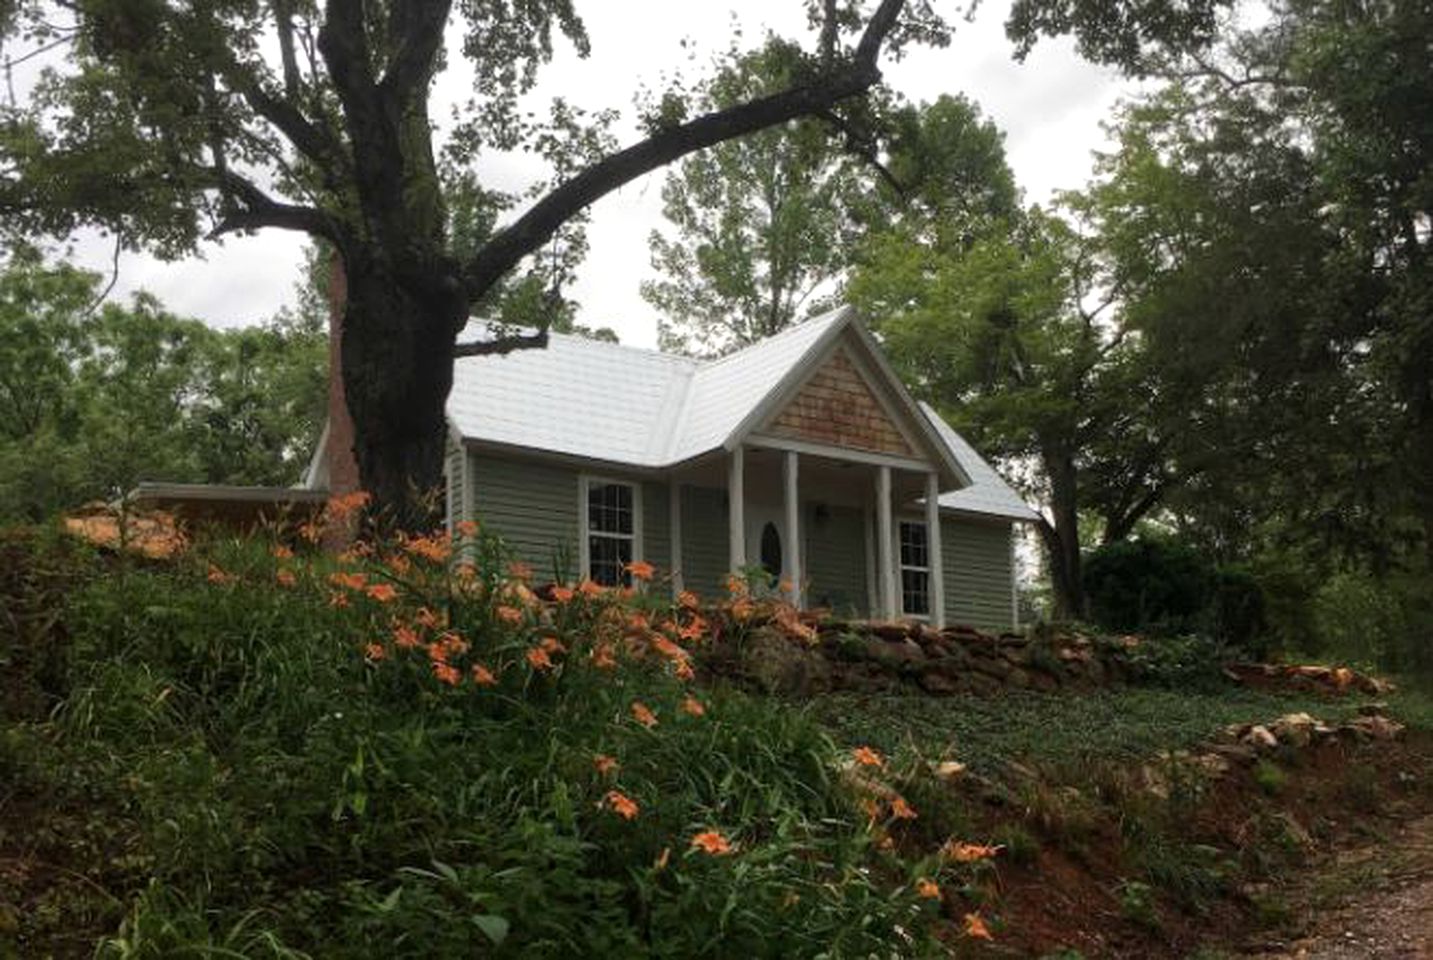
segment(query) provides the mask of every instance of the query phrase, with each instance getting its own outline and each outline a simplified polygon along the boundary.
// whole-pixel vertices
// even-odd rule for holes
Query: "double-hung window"
[[[585,544],[586,575],[599,584],[606,586],[630,586],[632,579],[627,566],[639,558],[639,500],[638,489],[635,484],[584,477],[584,503],[586,517]]]
[[[930,554],[927,525],[923,522],[901,521],[899,525],[899,551],[902,613],[908,616],[929,616],[931,612]]]

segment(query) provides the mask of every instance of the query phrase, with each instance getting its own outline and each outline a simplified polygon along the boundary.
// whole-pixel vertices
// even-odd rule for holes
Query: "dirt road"
[[[1306,902],[1316,904],[1333,901],[1309,911],[1309,926],[1303,934],[1271,952],[1266,950],[1249,954],[1261,960],[1433,960],[1433,815],[1410,822],[1387,841],[1349,850],[1305,892]]]

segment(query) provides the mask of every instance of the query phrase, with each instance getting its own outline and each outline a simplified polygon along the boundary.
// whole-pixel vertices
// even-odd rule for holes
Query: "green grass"
[[[1228,724],[1267,720],[1291,712],[1304,711],[1333,722],[1349,717],[1366,698],[1331,699],[1260,692],[1233,686],[1217,692],[1184,692],[1138,687],[1117,688],[1098,693],[1041,694],[1013,690],[993,697],[961,696],[937,699],[916,695],[837,694],[819,699],[808,708],[845,744],[869,744],[889,753],[912,747],[928,757],[954,757],[987,774],[998,772],[1010,760],[1064,765],[1089,760],[1144,760],[1157,751],[1194,746]],[[1390,701],[1392,710],[1406,722],[1433,723],[1433,701],[1410,692]]]

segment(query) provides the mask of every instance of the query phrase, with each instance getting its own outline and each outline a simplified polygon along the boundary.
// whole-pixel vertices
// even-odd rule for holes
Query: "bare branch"
[[[803,116],[816,115],[844,99],[864,93],[881,79],[877,59],[882,42],[892,29],[905,0],[882,0],[859,42],[855,59],[834,69],[810,83],[703,116],[660,131],[634,145],[593,164],[556,188],[516,221],[496,234],[466,265],[463,272],[465,290],[470,300],[477,300],[524,257],[540,247],[570,217],[612,191],[689,153]]]
[[[549,341],[549,331],[545,326],[530,334],[518,334],[496,338],[490,341],[482,341],[459,344],[455,345],[453,352],[454,358],[478,356],[505,355],[518,350],[546,348]]]
[[[818,112],[818,117],[833,126],[844,135],[844,149],[871,167],[896,193],[899,197],[906,198],[909,187],[900,181],[880,159],[873,145],[868,142],[838,114],[831,110]]]
[[[284,203],[274,200],[253,182],[229,169],[214,169],[202,172],[211,178],[220,190],[242,202],[244,208],[228,211],[207,237],[212,240],[229,233],[270,227],[299,231],[328,240],[341,250],[347,248],[347,236],[337,222],[326,213],[316,208]]]

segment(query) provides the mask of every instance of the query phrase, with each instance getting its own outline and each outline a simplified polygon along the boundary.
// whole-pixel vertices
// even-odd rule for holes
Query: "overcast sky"
[[[916,51],[900,62],[883,64],[888,83],[912,99],[932,99],[942,93],[963,93],[975,100],[1006,134],[1008,159],[1029,202],[1045,201],[1054,190],[1081,187],[1091,174],[1091,152],[1105,142],[1101,124],[1128,86],[1115,73],[1080,61],[1067,41],[1042,42],[1023,65],[1014,62],[1002,28],[1007,3],[986,2],[972,24],[961,23],[950,48]],[[556,94],[588,109],[619,107],[625,116],[618,132],[624,144],[636,136],[630,122],[633,94],[643,85],[661,89],[663,75],[678,69],[691,77],[728,45],[735,23],[743,28],[746,46],[755,45],[766,27],[788,36],[805,35],[801,0],[610,0],[579,5],[592,39],[592,54],[585,62],[565,49],[545,71],[536,101],[544,105]],[[272,230],[205,246],[203,257],[167,264],[142,256],[123,256],[115,296],[146,288],[174,311],[222,327],[260,322],[291,301],[304,239],[293,234]],[[656,341],[656,314],[638,295],[639,282],[651,274],[646,236],[661,223],[659,170],[596,203],[589,232],[591,250],[576,286],[568,292],[581,303],[580,323],[613,327],[624,343],[651,347]],[[436,81],[434,118],[439,120],[467,95],[461,57],[452,56],[455,66]],[[500,158],[483,171],[497,185],[510,188],[537,174],[519,158]],[[109,271],[111,249],[102,242],[79,241],[75,258],[96,270]]]

